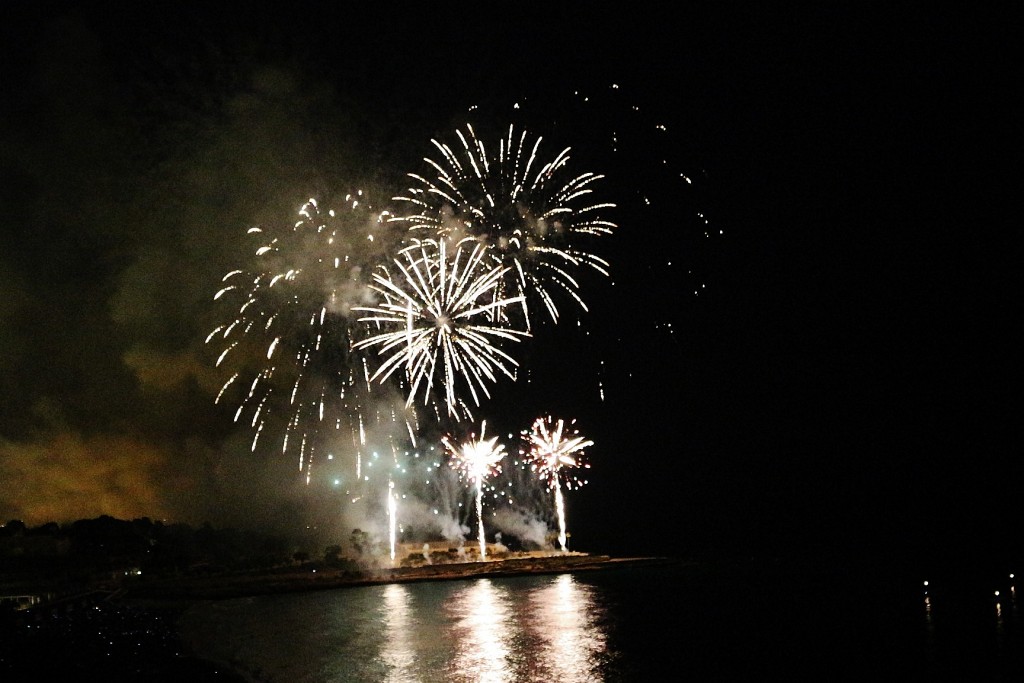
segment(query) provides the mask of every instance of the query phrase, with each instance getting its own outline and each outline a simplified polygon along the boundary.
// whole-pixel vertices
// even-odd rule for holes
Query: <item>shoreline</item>
[[[100,672],[111,683],[145,680],[155,683],[189,680],[195,683],[246,683],[256,679],[232,663],[207,659],[195,652],[179,625],[182,613],[210,601],[263,595],[296,593],[386,584],[602,571],[645,566],[695,563],[668,557],[614,557],[571,552],[458,563],[371,569],[359,573],[311,566],[272,571],[192,577],[129,580],[118,588],[88,591],[71,599],[40,604],[0,619],[0,679],[26,680],[30,678],[67,677]]]
[[[628,567],[678,563],[683,561],[666,557],[638,557],[614,558],[610,556],[571,552],[564,554],[514,557],[473,562],[430,564],[412,567],[379,567],[357,572],[319,567],[238,575],[225,575],[133,582],[123,588],[117,599],[129,601],[162,602],[167,601],[214,600],[270,594],[311,591],[397,583],[458,580],[476,578],[591,571]]]

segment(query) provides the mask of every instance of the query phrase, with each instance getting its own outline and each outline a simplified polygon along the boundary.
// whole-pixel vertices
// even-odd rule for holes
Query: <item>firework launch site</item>
[[[51,524],[30,528],[13,521],[0,528],[0,594],[22,598],[0,602],[3,613],[45,613],[84,602],[150,600],[209,599],[384,583],[594,570],[670,561],[662,558],[623,558],[545,547],[513,550],[500,543],[487,543],[483,560],[477,543],[397,543],[393,559],[385,542],[373,542],[367,533],[355,529],[345,549],[336,543],[314,553],[292,539],[207,526],[196,529],[184,524],[166,525],[146,519],[122,520],[106,516],[65,525]]]
[[[256,572],[133,583],[126,591],[127,598],[143,600],[220,599],[275,593],[287,593],[379,584],[452,580],[475,578],[588,571],[677,561],[666,558],[612,558],[606,555],[590,555],[585,553],[552,551],[519,551],[481,561],[472,559],[434,564],[407,564],[397,567],[379,567],[363,570],[342,569],[318,566],[312,564],[266,572]]]

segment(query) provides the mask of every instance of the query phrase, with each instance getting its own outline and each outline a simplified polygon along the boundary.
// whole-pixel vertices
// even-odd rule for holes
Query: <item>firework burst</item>
[[[454,148],[435,140],[431,140],[441,155],[441,161],[425,159],[431,170],[427,175],[408,174],[417,183],[395,201],[406,202],[412,209],[410,214],[393,218],[411,228],[458,239],[470,237],[489,247],[488,256],[506,269],[495,295],[507,298],[523,297],[520,309],[527,329],[531,327],[531,307],[543,307],[554,322],[560,314],[556,302],[563,293],[586,311],[575,272],[584,266],[607,276],[609,263],[578,245],[581,239],[609,234],[616,226],[601,215],[615,205],[593,200],[592,185],[603,177],[594,173],[572,174],[569,170],[570,148],[564,149],[549,162],[540,161],[541,138],[531,139],[527,132],[517,133],[511,125],[506,136],[499,141],[496,155],[492,157],[469,124],[465,133],[456,130],[460,145]],[[506,308],[494,309],[495,314],[510,314]]]
[[[486,559],[486,554],[482,507],[484,486],[487,479],[500,472],[500,461],[505,457],[505,446],[498,443],[498,437],[485,438],[486,422],[482,422],[480,438],[472,435],[461,444],[456,444],[448,437],[444,437],[443,442],[451,457],[451,467],[456,471],[476,489],[476,510],[478,521],[478,537],[481,559]]]
[[[549,417],[536,419],[530,430],[523,432],[522,436],[526,447],[520,452],[541,480],[546,482],[555,495],[555,502],[559,525],[559,541],[562,551],[566,550],[566,533],[564,503],[561,487],[563,478],[568,489],[578,488],[587,482],[574,475],[564,476],[563,471],[576,468],[589,469],[590,465],[583,460],[583,450],[594,443],[578,434],[578,430],[573,430],[571,434],[567,434],[564,420]]]
[[[238,399],[235,422],[245,420],[253,430],[252,451],[266,431],[279,435],[281,452],[294,452],[308,483],[314,459],[322,443],[320,432],[328,428],[345,431],[358,449],[368,423],[395,417],[393,410],[382,416],[369,402],[371,360],[353,351],[354,340],[363,334],[352,308],[373,300],[368,275],[388,248],[390,229],[385,215],[374,211],[356,195],[349,195],[346,210],[322,212],[312,198],[299,210],[299,219],[290,229],[249,228],[249,235],[258,240],[254,268],[229,271],[214,299],[234,306],[228,321],[210,332],[205,342],[220,349],[216,364],[232,372],[215,400]]]
[[[401,251],[390,267],[381,267],[373,276],[372,288],[380,298],[379,304],[354,308],[365,315],[359,320],[381,331],[361,339],[354,344],[355,349],[377,348],[383,360],[371,379],[386,380],[401,368],[408,383],[407,406],[421,393],[426,404],[440,393],[447,413],[458,420],[471,417],[471,408],[460,396],[460,389],[467,389],[474,404],[480,406],[481,396],[489,397],[488,384],[496,382],[500,373],[514,380],[513,369],[518,363],[497,345],[502,342],[516,342],[529,333],[494,324],[494,312],[521,301],[522,297],[500,298],[495,290],[507,269],[485,259],[486,247],[476,243],[468,250],[466,243],[449,246],[449,239],[419,241]],[[435,391],[435,385],[440,385],[442,392]]]

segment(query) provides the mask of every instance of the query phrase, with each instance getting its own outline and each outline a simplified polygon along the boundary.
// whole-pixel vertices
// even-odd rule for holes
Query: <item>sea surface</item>
[[[1024,635],[1014,579],[996,573],[930,578],[905,573],[853,572],[842,569],[756,563],[707,566],[680,562],[668,565],[624,567],[573,573],[383,585],[199,602],[184,612],[179,627],[195,655],[226,665],[253,681],[301,683],[408,681],[541,681],[546,682],[734,680],[901,680],[1024,681]]]

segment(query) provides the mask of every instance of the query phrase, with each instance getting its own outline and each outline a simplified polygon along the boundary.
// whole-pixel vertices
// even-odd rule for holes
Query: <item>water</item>
[[[1024,642],[1015,589],[997,598],[986,590],[939,590],[907,577],[855,579],[843,572],[759,566],[705,567],[679,564],[548,575],[373,586],[197,603],[183,615],[182,629],[198,655],[229,665],[254,681],[280,682],[367,681],[532,681],[557,682],[695,680],[757,680],[780,676],[790,680],[1024,680]]]

